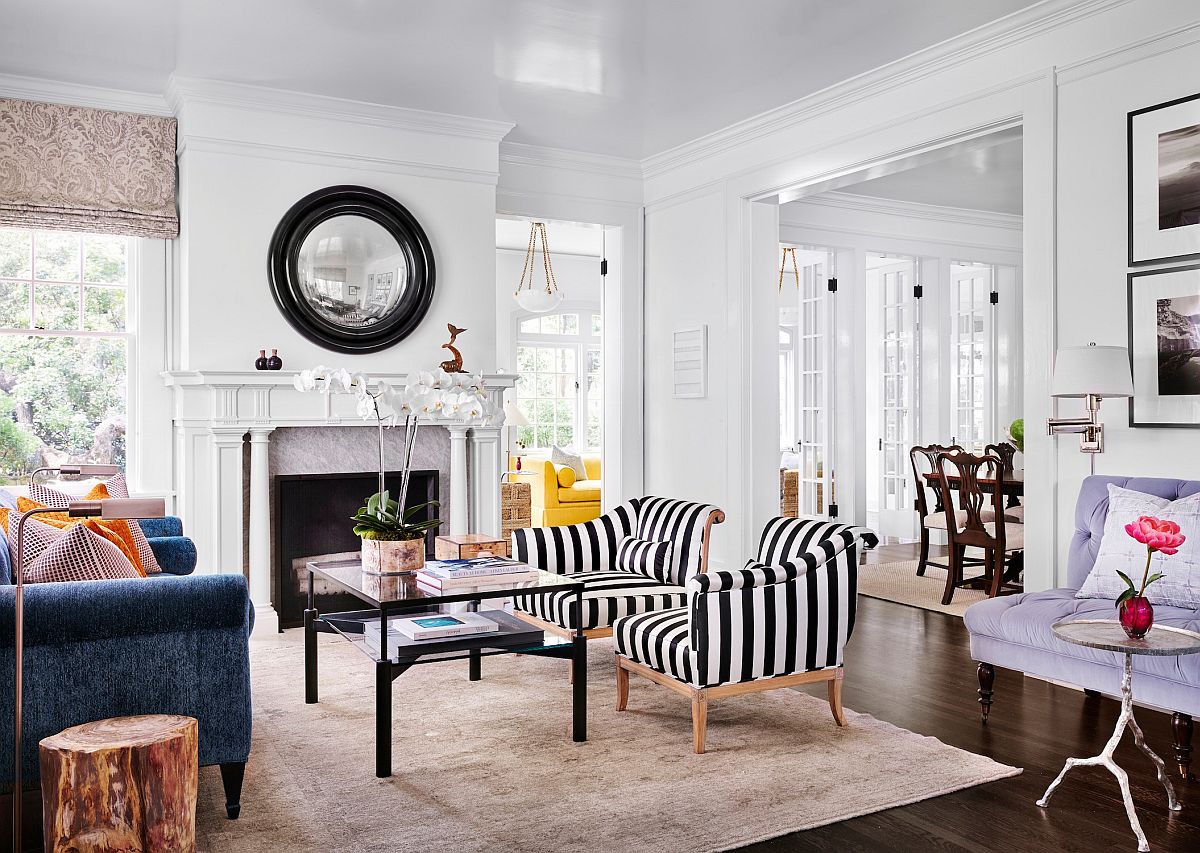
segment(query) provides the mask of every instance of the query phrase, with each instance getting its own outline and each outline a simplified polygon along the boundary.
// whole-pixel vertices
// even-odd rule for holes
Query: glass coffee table
[[[376,777],[391,776],[392,718],[392,682],[414,665],[467,659],[469,680],[480,681],[483,657],[512,653],[568,659],[572,665],[572,740],[586,742],[587,648],[582,629],[569,639],[547,635],[499,611],[494,619],[502,626],[499,632],[421,641],[402,640],[394,652],[389,649],[388,619],[437,612],[445,605],[465,602],[474,612],[484,600],[574,591],[578,612],[582,612],[583,582],[539,570],[536,578],[506,583],[501,575],[481,578],[480,585],[438,593],[418,583],[414,574],[380,576],[363,573],[359,559],[316,560],[308,563],[308,606],[304,613],[305,649],[305,702],[311,704],[318,702],[317,633],[340,634],[375,662],[376,698]],[[315,606],[314,579],[318,577],[366,603],[367,609],[320,615]],[[368,643],[365,626],[377,621],[381,639],[378,651]]]
[[[1138,851],[1150,851],[1149,846],[1135,811],[1126,772],[1115,763],[1113,755],[1127,727],[1132,731],[1136,745],[1155,765],[1158,779],[1165,789],[1170,811],[1182,810],[1162,759],[1150,749],[1133,714],[1132,680],[1134,655],[1175,656],[1200,653],[1200,634],[1168,626],[1154,626],[1143,639],[1130,639],[1116,620],[1077,620],[1054,623],[1051,630],[1059,639],[1083,646],[1123,654],[1124,662],[1121,684],[1121,709],[1114,732],[1099,755],[1089,758],[1068,758],[1060,774],[1050,785],[1036,805],[1045,808],[1054,792],[1070,769],[1076,766],[1102,765],[1117,778],[1131,828],[1138,839]]]

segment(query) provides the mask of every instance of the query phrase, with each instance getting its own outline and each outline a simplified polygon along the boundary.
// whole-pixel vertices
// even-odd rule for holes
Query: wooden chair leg
[[[616,706],[616,711],[623,711],[627,708],[629,688],[629,674],[627,670],[622,667],[620,657],[616,657],[616,683],[617,687]]]
[[[844,672],[844,668],[839,668],[835,677],[828,682],[828,697],[830,708],[836,723],[840,727],[846,726],[847,722],[843,710],[841,697]]]
[[[1005,561],[1007,554],[996,549],[992,549],[988,556],[988,563],[991,567],[991,582],[989,592],[989,597],[994,598],[999,595],[1002,585],[1006,568]]]
[[[692,713],[694,748],[695,754],[705,754],[705,744],[707,717],[707,693],[703,690],[697,690],[692,695]]]
[[[979,688],[978,693],[982,716],[982,723],[987,723],[991,706],[993,702],[994,667],[988,663],[978,663],[978,674]]]
[[[942,605],[949,605],[952,601],[956,586],[963,573],[963,561],[966,550],[963,546],[952,544],[949,553],[946,587],[942,599]]]
[[[922,525],[920,536],[920,552],[917,571],[916,572],[917,576],[924,576],[928,563],[930,544],[930,536],[928,528]]]

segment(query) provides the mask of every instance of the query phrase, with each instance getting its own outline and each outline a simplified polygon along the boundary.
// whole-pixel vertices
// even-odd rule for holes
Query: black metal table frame
[[[392,682],[414,665],[468,659],[470,681],[482,680],[482,657],[516,653],[565,659],[572,663],[572,740],[579,743],[587,741],[587,644],[583,630],[579,627],[568,644],[488,649],[484,639],[465,637],[463,642],[472,641],[482,644],[463,653],[443,653],[432,659],[422,660],[423,655],[393,660],[387,658],[387,621],[390,616],[429,611],[431,607],[443,604],[465,602],[475,611],[481,601],[518,595],[551,594],[575,587],[577,612],[583,613],[583,583],[565,584],[558,586],[466,591],[428,599],[376,602],[345,584],[337,585],[370,605],[370,610],[320,615],[315,607],[314,572],[310,565],[308,569],[308,607],[304,612],[305,650],[305,703],[318,703],[317,633],[345,634],[330,621],[343,617],[361,622],[364,613],[379,613],[382,657],[376,659],[376,777],[385,778],[392,776]]]

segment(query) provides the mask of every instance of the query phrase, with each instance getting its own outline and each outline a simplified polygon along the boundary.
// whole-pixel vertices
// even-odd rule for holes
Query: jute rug
[[[967,589],[956,589],[950,606],[940,604],[946,581],[946,570],[931,566],[927,567],[925,576],[916,576],[918,561],[910,561],[876,564],[864,564],[860,566],[858,590],[860,594],[937,612],[946,613],[961,618],[969,605],[987,598],[986,593],[981,590]]]
[[[933,797],[1022,772],[847,709],[848,728],[836,728],[826,702],[790,689],[729,699],[711,704],[707,755],[692,754],[689,703],[657,685],[631,678],[630,711],[614,712],[615,679],[610,641],[591,642],[588,743],[570,742],[570,694],[564,661],[515,655],[483,659],[483,681],[468,682],[466,661],[417,666],[394,682],[394,777],[374,778],[373,663],[340,637],[320,637],[320,704],[303,704],[302,631],[283,634],[257,632],[251,643],[255,733],[238,822],[226,821],[218,768],[202,768],[198,821],[199,846],[202,851],[456,851],[656,851],[692,853],[725,849]]]

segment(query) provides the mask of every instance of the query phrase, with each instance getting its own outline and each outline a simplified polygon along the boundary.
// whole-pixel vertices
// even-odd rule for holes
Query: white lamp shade
[[[531,313],[546,313],[558,307],[563,299],[562,293],[556,290],[550,291],[543,289],[522,289],[515,294],[515,298],[518,304],[522,309]]]
[[[516,427],[528,426],[529,422],[523,414],[518,406],[510,401],[504,403],[505,425]]]
[[[1056,356],[1050,396],[1080,398],[1092,395],[1102,398],[1131,397],[1134,392],[1128,349],[1124,347],[1110,346],[1092,345],[1059,349]]]

